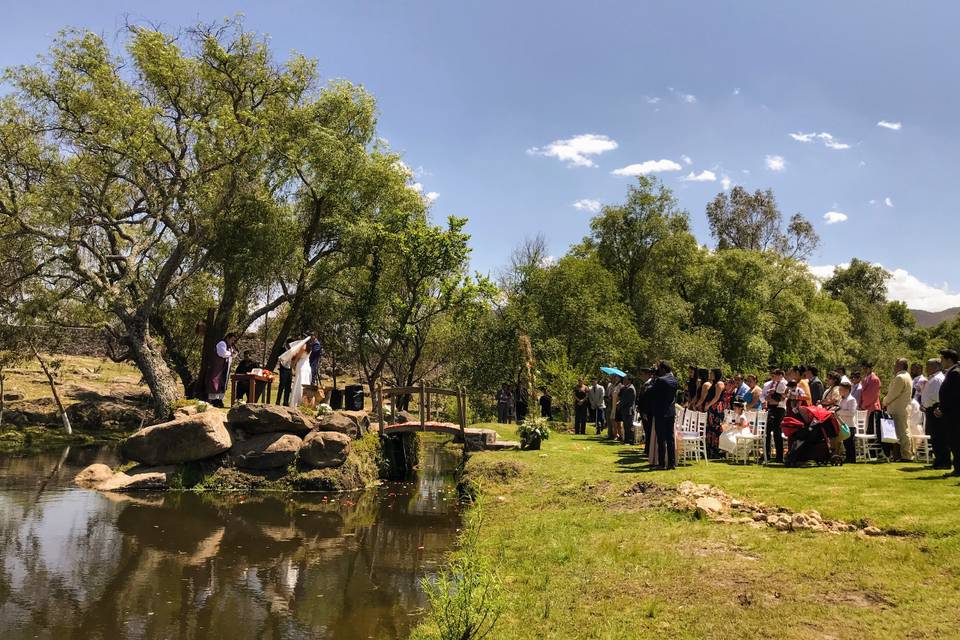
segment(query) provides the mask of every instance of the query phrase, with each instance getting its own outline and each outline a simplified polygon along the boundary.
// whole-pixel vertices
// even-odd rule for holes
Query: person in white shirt
[[[209,403],[214,406],[222,408],[230,369],[233,359],[236,354],[235,347],[238,337],[232,331],[216,344],[214,353],[210,359],[208,366],[206,378],[206,389]]]
[[[945,376],[939,359],[929,359],[926,365],[927,381],[920,394],[920,403],[925,415],[925,432],[930,438],[930,444],[934,454],[933,469],[951,469],[951,457],[949,441],[949,434],[943,433],[942,419],[936,415],[936,410],[939,404],[939,392]]]
[[[912,379],[912,399],[916,399],[919,403],[922,391],[924,386],[927,382],[927,378],[923,374],[923,366],[919,363],[912,363],[910,371],[910,375]]]
[[[605,423],[605,411],[606,407],[605,400],[605,388],[599,383],[598,378],[592,378],[591,385],[588,391],[588,402],[595,415],[595,422],[596,434],[599,435],[603,430]]]
[[[784,378],[784,373],[782,369],[776,369],[765,394],[765,398],[768,409],[767,431],[765,441],[765,459],[770,460],[770,441],[772,436],[776,448],[775,453],[775,462],[783,463],[783,438],[781,428],[781,424],[786,412],[787,402],[787,384]]]

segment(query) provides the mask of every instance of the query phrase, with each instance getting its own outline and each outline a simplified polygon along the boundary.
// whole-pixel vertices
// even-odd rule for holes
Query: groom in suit
[[[674,428],[676,395],[678,386],[678,382],[669,363],[662,360],[658,365],[655,380],[650,388],[649,406],[654,422],[658,451],[659,469],[676,469],[676,446]]]
[[[940,431],[948,438],[953,455],[953,476],[960,476],[960,368],[958,368],[958,353],[954,350],[948,349],[940,352],[942,367],[945,371],[945,376],[939,390],[939,404],[935,411],[936,415],[941,421]]]

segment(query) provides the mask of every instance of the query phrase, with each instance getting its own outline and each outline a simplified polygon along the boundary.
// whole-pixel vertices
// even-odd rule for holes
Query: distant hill
[[[960,307],[954,307],[937,312],[933,312],[911,309],[910,311],[914,316],[919,326],[926,328],[932,327],[944,321],[951,320],[960,314]]]

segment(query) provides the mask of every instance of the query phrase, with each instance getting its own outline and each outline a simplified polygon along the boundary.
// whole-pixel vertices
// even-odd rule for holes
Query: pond
[[[202,495],[189,493],[107,494],[71,487],[71,479],[81,468],[99,461],[113,466],[120,461],[115,449],[100,447],[75,448],[26,457],[0,457],[0,636],[6,640],[26,638],[339,638],[405,638],[424,615],[427,602],[418,582],[437,570],[456,541],[460,520],[455,491],[455,472],[459,449],[430,442],[422,453],[421,471],[413,482],[387,484],[366,492],[233,495]]]

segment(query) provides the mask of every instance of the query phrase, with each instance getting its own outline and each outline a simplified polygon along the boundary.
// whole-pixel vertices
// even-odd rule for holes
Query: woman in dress
[[[708,453],[712,457],[716,457],[718,453],[719,436],[721,435],[725,404],[724,403],[724,393],[726,386],[723,380],[723,374],[721,368],[710,369],[709,378],[710,385],[703,404],[703,409],[707,414],[707,425],[706,434]]]
[[[749,374],[746,378],[746,382],[749,390],[744,399],[745,410],[750,411],[759,411],[762,407],[763,400],[762,395],[762,390],[758,383],[757,375]]]
[[[576,435],[585,435],[588,412],[588,389],[581,378],[573,391],[573,395],[575,414],[575,422],[574,426]]]
[[[832,409],[838,407],[841,399],[840,387],[841,379],[839,372],[834,371],[829,373],[827,377],[826,391],[821,401],[821,406]]]
[[[309,356],[312,349],[313,338],[309,337],[292,343],[291,347],[280,356],[279,360],[282,365],[290,368],[292,374],[290,402],[290,407],[299,408],[302,402],[303,394],[303,385],[310,385],[312,373],[309,360]]]

